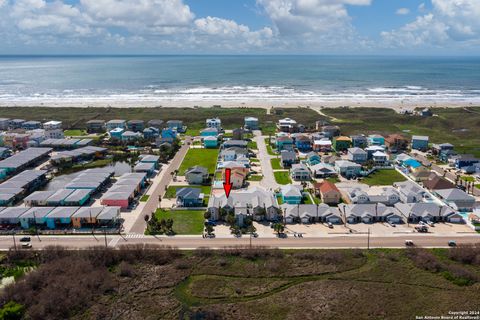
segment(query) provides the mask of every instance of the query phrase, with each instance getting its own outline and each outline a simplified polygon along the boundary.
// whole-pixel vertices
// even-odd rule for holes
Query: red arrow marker
[[[231,170],[230,168],[226,168],[225,171],[225,181],[223,184],[224,190],[227,198],[229,197],[231,189],[232,189],[232,185],[234,185],[230,182],[231,174]]]

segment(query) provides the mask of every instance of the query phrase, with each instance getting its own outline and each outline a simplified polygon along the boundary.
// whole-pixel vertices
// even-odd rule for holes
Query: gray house
[[[366,162],[367,160],[367,156],[368,156],[367,152],[360,148],[356,147],[353,148],[350,148],[349,147],[347,157],[348,155],[348,160],[352,161],[353,162],[361,164]]]
[[[449,205],[457,210],[462,211],[472,211],[476,201],[474,197],[469,195],[465,192],[456,188],[451,189],[446,189],[436,190],[435,193],[445,201]]]
[[[297,162],[297,157],[295,152],[294,151],[282,150],[280,154],[281,158],[281,165],[285,168],[290,168],[293,164]]]
[[[321,204],[317,205],[313,204],[302,204],[296,205],[288,204],[284,204],[281,206],[283,213],[284,217],[284,221],[288,224],[297,222],[306,224],[307,223],[313,223],[318,222],[325,223],[340,224],[342,223],[342,219],[337,207],[331,207],[325,204]]]
[[[414,203],[421,202],[423,199],[426,192],[414,182],[407,180],[408,181],[394,183],[394,185],[397,189],[399,192],[400,200],[405,203]]]
[[[185,172],[185,175],[186,179],[189,184],[203,184],[209,181],[209,173],[207,168],[200,166],[195,166],[190,168]]]
[[[401,223],[403,219],[400,212],[396,208],[388,207],[382,204],[354,204],[348,205],[344,204],[340,204],[338,207],[340,211],[344,214],[346,221],[351,224],[362,222],[364,223],[385,222],[396,224]]]
[[[420,221],[425,221],[423,222],[432,221],[432,222],[445,221],[455,223],[459,223],[463,221],[463,219],[460,219],[458,213],[454,210],[447,206],[440,206],[434,203],[398,203],[394,205],[402,215],[407,218],[409,222],[416,223]]]
[[[298,181],[307,181],[311,180],[311,173],[307,166],[304,164],[293,164],[291,170],[290,169],[290,174],[293,180]]]

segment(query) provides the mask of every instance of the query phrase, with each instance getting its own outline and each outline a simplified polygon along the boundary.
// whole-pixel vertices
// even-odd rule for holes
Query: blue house
[[[278,151],[285,150],[293,150],[293,139],[287,136],[276,137],[276,147]]]
[[[428,136],[414,136],[416,135],[412,136],[412,149],[419,150],[428,150],[429,138]]]
[[[319,154],[315,152],[311,152],[307,154],[306,159],[307,163],[311,166],[318,164],[321,162],[321,158]]]
[[[46,217],[46,222],[47,228],[51,229],[62,228],[70,228],[72,220],[71,219],[72,215],[81,207],[57,207],[49,213]]]
[[[140,155],[140,159],[139,162],[144,163],[150,163],[154,164],[156,170],[157,169],[159,168],[159,161],[160,157],[155,155]]]
[[[474,157],[473,155],[469,154],[461,154],[463,155],[458,155],[458,156],[455,160],[455,167],[458,169],[465,168],[463,167],[468,167],[480,162],[480,159]]]
[[[295,139],[295,145],[297,148],[298,149],[302,151],[307,151],[312,149],[311,141],[310,141],[309,137],[305,136],[301,135],[303,136],[297,136]]]
[[[123,134],[125,130],[122,128],[115,128],[111,130],[110,129],[109,134],[112,139],[116,139],[121,140],[122,138],[122,134]]]
[[[302,202],[302,198],[303,198],[301,190],[301,186],[295,185],[285,185],[287,186],[282,186],[280,190],[281,200],[282,198],[283,203],[292,204],[299,204]]]
[[[55,207],[33,207],[28,209],[24,214],[20,216],[20,224],[23,229],[28,229],[32,227],[42,228],[46,226],[46,217],[51,211],[55,209]]]
[[[377,134],[373,134],[368,136],[368,144],[371,146],[381,146],[385,144],[385,138],[382,136]]]
[[[207,148],[217,148],[218,146],[218,138],[216,137],[209,136],[204,138],[203,139],[204,147]]]
[[[171,128],[164,128],[161,133],[161,137],[164,139],[172,139],[172,140],[176,139],[177,135],[177,131]]]
[[[211,128],[208,128],[201,130],[200,135],[202,137],[212,136],[216,137],[218,134],[219,133],[217,128],[213,127],[209,127]]]
[[[160,131],[158,128],[152,127],[148,127],[143,130],[143,135],[145,139],[150,140],[148,139],[153,139],[159,136],[160,135]]]
[[[245,117],[244,120],[244,125],[245,129],[252,130],[258,130],[259,128],[259,123],[258,118],[254,117]]]
[[[199,207],[203,206],[203,204],[204,194],[202,193],[200,188],[181,188],[176,190],[176,200],[177,206],[182,207]]]
[[[7,178],[7,170],[3,169],[0,169],[0,180],[3,180]]]

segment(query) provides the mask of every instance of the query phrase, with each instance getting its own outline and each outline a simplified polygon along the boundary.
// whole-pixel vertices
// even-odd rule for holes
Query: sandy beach
[[[390,108],[398,112],[405,110],[412,110],[416,108],[433,107],[458,108],[478,106],[480,103],[473,101],[442,101],[421,100],[409,101],[367,99],[363,100],[329,100],[321,101],[317,100],[313,101],[303,100],[277,100],[263,99],[243,101],[239,100],[203,100],[199,101],[179,99],[175,100],[143,99],[138,100],[130,99],[115,99],[101,98],[95,99],[82,99],[74,100],[66,99],[24,100],[0,101],[0,107],[71,107],[75,108],[84,107],[103,107],[126,108],[141,108],[164,107],[172,108],[199,107],[209,107],[220,106],[226,108],[262,108],[269,109],[272,107],[287,108],[308,107],[315,109],[346,107],[344,106],[360,108],[364,107],[377,108]]]

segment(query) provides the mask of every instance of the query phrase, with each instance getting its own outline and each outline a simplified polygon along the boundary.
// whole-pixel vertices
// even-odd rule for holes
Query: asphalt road
[[[158,200],[159,196],[164,194],[165,190],[165,187],[169,185],[172,179],[172,175],[170,173],[179,168],[190,146],[191,145],[188,144],[192,142],[192,138],[188,136],[185,140],[184,143],[170,162],[168,166],[161,169],[165,171],[165,173],[157,186],[147,201],[141,213],[137,217],[135,222],[129,232],[132,233],[143,234],[146,227],[144,216],[148,214],[149,215],[158,208],[159,201]]]
[[[275,189],[279,187],[279,184],[276,182],[270,160],[272,156],[268,154],[265,141],[265,136],[261,136],[261,131],[257,130],[254,130],[254,140],[257,144],[258,152],[257,157],[260,161],[262,169],[263,178],[260,183],[264,187],[268,189]]]
[[[480,234],[476,235],[440,236],[415,234],[416,235],[374,236],[369,237],[365,235],[346,235],[298,238],[291,236],[287,238],[251,238],[252,246],[259,246],[275,248],[365,248],[401,248],[405,247],[405,240],[412,240],[417,247],[446,247],[449,240],[454,240],[459,244],[480,242]],[[250,237],[246,236],[239,238],[224,238],[204,239],[200,236],[166,237],[141,236],[137,238],[126,238],[107,234],[106,241],[104,236],[98,235],[94,237],[90,236],[43,236],[39,239],[32,236],[32,249],[40,249],[54,245],[64,246],[74,249],[87,248],[93,246],[105,246],[105,242],[110,247],[118,247],[125,244],[155,244],[175,247],[181,249],[193,249],[203,247],[208,247],[214,249],[233,246],[250,246]],[[13,247],[13,236],[0,236],[0,250],[6,250]],[[20,236],[16,236],[16,247],[20,248],[19,242]]]

